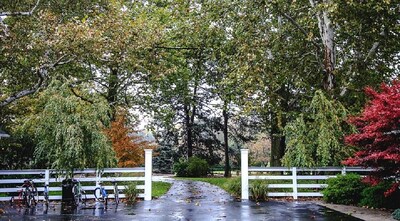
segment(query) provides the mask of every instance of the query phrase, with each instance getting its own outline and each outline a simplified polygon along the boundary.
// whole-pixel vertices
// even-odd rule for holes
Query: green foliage
[[[128,204],[132,204],[135,203],[137,196],[139,192],[136,187],[137,183],[135,182],[133,182],[126,186],[125,187],[124,192],[126,201]]]
[[[188,174],[188,176],[195,177],[202,177],[207,176],[207,174],[209,170],[209,166],[206,160],[198,158],[199,157],[193,157],[189,158],[187,170]]]
[[[226,190],[231,194],[237,197],[240,197],[241,195],[241,177],[236,177],[238,178],[233,178],[229,179],[225,186],[226,186]]]
[[[327,202],[339,204],[351,205],[355,205],[359,203],[361,199],[361,193],[366,186],[366,184],[361,181],[360,175],[354,174],[349,174],[345,175],[339,175],[335,178],[329,178],[327,181],[328,187],[323,190],[323,199]]]
[[[384,181],[374,186],[371,186],[367,187],[363,190],[361,194],[362,198],[359,205],[364,206],[376,208],[389,208],[393,209],[398,207],[399,205],[400,193],[399,189],[390,195],[386,197],[384,193],[392,186],[392,182],[386,181]]]
[[[251,182],[250,187],[250,193],[253,200],[258,201],[266,201],[268,197],[267,195],[268,193],[268,184],[266,181],[260,180],[256,180],[253,182]]]
[[[345,122],[347,113],[346,109],[339,103],[333,100],[329,100],[321,91],[317,91],[312,100],[307,113],[301,115],[295,120],[291,122],[286,126],[285,130],[287,141],[287,149],[282,161],[285,166],[309,167],[324,166],[340,165],[341,161],[351,155],[351,149],[343,144],[343,138],[345,134],[350,128]]]
[[[0,106],[4,106],[18,94],[39,94],[49,85],[51,77],[56,75],[73,76],[76,82],[92,82],[92,92],[105,97],[112,108],[118,105],[143,107],[146,102],[152,103],[149,112],[156,114],[154,128],[172,130],[174,141],[173,146],[178,149],[181,157],[187,153],[187,148],[175,144],[188,144],[195,155],[206,154],[208,162],[220,160],[218,151],[221,145],[215,137],[215,127],[209,125],[221,123],[210,118],[218,107],[210,104],[212,100],[221,100],[230,115],[229,122],[239,109],[254,113],[272,139],[272,165],[277,165],[285,149],[285,138],[282,132],[287,123],[288,149],[286,164],[311,166],[316,165],[334,165],[349,154],[342,149],[340,132],[335,118],[327,117],[330,111],[341,110],[335,107],[315,113],[307,113],[294,120],[310,103],[309,97],[322,85],[326,60],[326,42],[334,42],[335,53],[328,57],[335,60],[333,70],[336,84],[329,93],[353,112],[358,112],[366,99],[359,89],[367,85],[373,86],[398,76],[399,45],[398,36],[398,1],[332,1],[330,5],[323,1],[313,1],[316,5],[312,6],[309,1],[241,1],[237,0],[209,1],[153,1],[108,1],[88,0],[73,4],[68,0],[43,0],[30,16],[1,16],[0,21]],[[26,12],[31,10],[37,0],[20,1],[1,1],[0,12]],[[16,102],[12,102],[14,109],[0,115],[0,123],[8,122],[7,128],[16,127],[14,122],[23,121]],[[15,151],[29,149],[25,142],[16,142],[6,146],[7,156],[12,156]],[[322,31],[321,15],[325,15],[329,21],[326,31]],[[331,32],[330,41],[323,41],[321,34]],[[165,165],[169,161],[161,161],[159,168]],[[29,110],[33,105],[25,105]]]
[[[187,172],[188,162],[183,159],[180,159],[179,161],[174,164],[173,169],[174,173],[176,173],[176,176],[181,177],[186,177],[188,176]]]
[[[159,145],[155,151],[158,154],[154,156],[153,165],[154,171],[160,173],[172,173],[173,163],[173,154],[174,152],[171,146],[172,145],[158,143],[158,145]]]
[[[400,220],[400,209],[396,209],[392,214],[392,217],[397,220]]]
[[[178,175],[176,176],[187,177],[199,177],[206,176],[209,170],[209,166],[206,160],[196,157],[192,157],[187,161],[185,161],[181,159],[180,161],[174,164],[174,172]]]
[[[80,92],[92,98],[95,102],[91,104],[72,94],[70,90],[68,81],[62,83],[60,80],[54,79],[49,87],[39,98],[39,105],[35,113],[31,115],[25,125],[29,131],[33,131],[37,144],[35,151],[35,159],[38,161],[45,161],[47,167],[62,170],[72,171],[72,169],[93,167],[98,168],[111,167],[115,165],[116,161],[114,156],[114,152],[108,139],[103,132],[104,128],[104,124],[108,124],[109,120],[108,115],[109,111],[108,106],[103,100],[89,94],[89,89],[82,88]]]

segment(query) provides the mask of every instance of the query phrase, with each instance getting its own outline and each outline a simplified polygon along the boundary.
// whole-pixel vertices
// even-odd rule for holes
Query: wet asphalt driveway
[[[154,221],[159,220],[229,220],[291,220],[295,221],[310,220],[338,221],[343,220],[350,221],[359,219],[325,208],[309,202],[278,202],[272,201],[258,204],[250,201],[241,202],[236,200],[224,191],[219,188],[206,183],[186,180],[175,180],[171,188],[166,195],[155,200],[149,201],[142,201],[130,206],[121,204],[117,206],[112,203],[106,209],[102,203],[96,202],[88,203],[85,207],[73,208],[63,207],[58,203],[51,203],[47,210],[43,204],[39,203],[36,207],[32,208],[11,207],[5,204],[0,204],[0,207],[7,213],[0,215],[0,220],[52,220],[56,221],[67,220],[150,220]]]

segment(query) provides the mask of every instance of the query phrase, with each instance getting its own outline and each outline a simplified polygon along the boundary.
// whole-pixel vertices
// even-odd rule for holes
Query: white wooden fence
[[[345,174],[348,172],[366,174],[373,170],[359,167],[322,167],[318,168],[274,167],[248,167],[248,149],[241,149],[241,185],[242,183],[241,195],[242,199],[249,200],[249,180],[273,180],[275,181],[268,185],[268,189],[276,191],[268,191],[268,196],[275,197],[293,197],[293,199],[298,199],[298,197],[322,197],[323,195],[321,189],[327,187],[326,181],[328,178],[335,177],[339,174]],[[300,192],[299,190],[303,190],[305,192]],[[283,182],[281,183],[274,183],[276,182]],[[272,174],[271,172],[276,172]]]
[[[137,185],[136,188],[144,191],[138,195],[145,200],[151,200],[152,190],[152,150],[145,150],[145,167],[129,168],[107,168],[100,171],[94,169],[74,170],[74,178],[80,181],[82,188],[86,191],[88,200],[94,198],[93,190],[98,187],[100,182],[117,181],[118,189],[123,191],[126,184],[121,184],[121,182],[133,181],[144,183],[141,185]],[[10,200],[12,195],[17,195],[21,188],[16,186],[21,186],[26,179],[32,179],[38,188],[39,194],[39,200],[43,200],[43,192],[45,184],[49,184],[50,200],[61,200],[61,195],[54,195],[50,193],[56,191],[61,194],[62,189],[61,185],[66,176],[63,175],[54,170],[42,169],[33,169],[31,170],[0,170],[0,201],[6,201]],[[114,198],[113,190],[113,186],[109,185],[103,186],[109,194],[109,198]],[[123,199],[125,196],[123,193],[118,196]]]

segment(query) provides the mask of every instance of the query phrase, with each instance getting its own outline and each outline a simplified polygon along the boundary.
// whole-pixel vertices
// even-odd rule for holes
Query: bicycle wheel
[[[33,201],[32,196],[30,192],[25,192],[24,195],[24,203],[28,208],[32,206]]]
[[[78,206],[80,201],[80,194],[78,188],[78,186],[74,185],[72,189],[73,196],[74,198],[74,202],[75,206]]]
[[[35,198],[33,193],[31,193],[28,198],[29,206],[30,208],[32,206],[36,203]]]
[[[36,186],[34,186],[33,188],[32,186],[31,196],[32,194],[33,201],[35,204],[36,205],[37,205],[39,198],[39,194]]]
[[[119,193],[118,186],[115,186],[114,189],[114,199],[117,206],[119,203]]]
[[[81,190],[81,195],[80,193],[81,198],[80,200],[85,206],[86,204],[87,199],[86,192],[83,190]]]
[[[102,192],[100,187],[96,187],[98,188],[95,188],[94,193],[95,199],[98,200],[103,199]]]
[[[44,202],[46,206],[47,205],[49,204],[49,196],[48,187],[46,186],[45,185],[43,194],[44,198]]]

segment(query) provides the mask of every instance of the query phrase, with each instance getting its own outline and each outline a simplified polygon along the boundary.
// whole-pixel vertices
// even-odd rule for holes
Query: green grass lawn
[[[156,181],[154,182],[152,182],[152,197],[158,198],[159,197],[165,194],[170,188],[172,184],[171,183]]]

